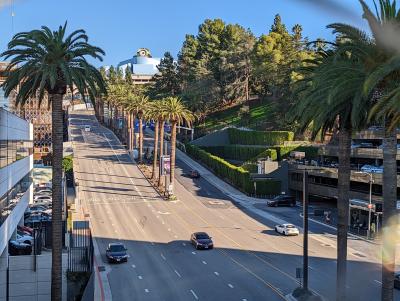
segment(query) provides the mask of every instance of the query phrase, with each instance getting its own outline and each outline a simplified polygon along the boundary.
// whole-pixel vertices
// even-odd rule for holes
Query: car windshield
[[[197,234],[196,237],[198,239],[209,239],[209,236],[206,234]]]
[[[273,200],[279,200],[284,198],[284,196],[280,195],[276,196]]]
[[[121,252],[125,251],[125,247],[122,245],[111,245],[110,247],[110,251],[113,252]]]

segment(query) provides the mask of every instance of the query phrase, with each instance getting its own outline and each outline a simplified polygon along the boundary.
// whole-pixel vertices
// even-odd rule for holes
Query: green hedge
[[[242,161],[254,161],[258,158],[265,157],[270,157],[274,162],[277,158],[277,153],[275,149],[267,149],[264,147],[257,147],[237,145],[227,145],[223,146],[216,146],[200,147],[210,153],[219,157],[226,159]]]
[[[293,141],[294,137],[294,133],[289,131],[246,131],[233,128],[229,128],[228,133],[230,144],[255,145],[279,145],[286,141]]]
[[[290,156],[290,152],[294,151],[305,152],[305,155],[307,159],[314,159],[318,157],[318,149],[320,148],[313,146],[282,146],[278,145],[273,147],[277,152],[277,156],[279,161],[280,161],[289,157]]]
[[[200,161],[211,169],[215,174],[231,183],[233,185],[240,190],[248,194],[254,194],[254,183],[250,177],[250,173],[242,167],[238,167],[217,156],[213,155],[194,145],[188,144],[187,143],[186,148],[187,153],[195,159]],[[279,194],[281,189],[281,185],[280,181],[272,180],[263,181],[257,182],[257,195],[268,195]]]

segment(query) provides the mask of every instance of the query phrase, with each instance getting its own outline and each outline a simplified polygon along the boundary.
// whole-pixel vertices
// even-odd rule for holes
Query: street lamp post
[[[308,290],[308,171],[304,168],[303,175],[303,233],[303,285],[303,289],[306,293]]]

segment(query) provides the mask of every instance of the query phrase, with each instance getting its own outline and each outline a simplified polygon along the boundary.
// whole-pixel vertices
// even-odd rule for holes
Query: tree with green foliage
[[[129,85],[133,85],[132,73],[131,68],[130,66],[127,66],[125,70],[125,78],[124,76],[125,82]]]
[[[157,67],[159,73],[154,76],[154,84],[150,87],[149,93],[152,97],[161,98],[169,96],[174,96],[180,93],[180,82],[179,80],[177,63],[174,60],[173,56],[169,52],[165,52],[164,56],[161,60],[159,65]]]
[[[67,23],[54,31],[44,26],[40,29],[26,32],[17,33],[8,44],[8,49],[0,55],[5,59],[12,59],[6,71],[9,75],[2,85],[6,96],[17,90],[16,100],[17,104],[24,106],[29,99],[38,97],[39,106],[46,95],[51,104],[52,114],[52,151],[53,155],[52,166],[52,201],[52,258],[51,281],[51,297],[52,301],[61,300],[62,294],[62,178],[63,142],[63,117],[62,100],[68,89],[72,91],[75,87],[84,98],[88,93],[93,102],[98,92],[106,93],[105,83],[99,70],[87,62],[87,57],[102,60],[103,50],[88,43],[88,37],[83,29],[77,30],[66,36],[66,29]]]

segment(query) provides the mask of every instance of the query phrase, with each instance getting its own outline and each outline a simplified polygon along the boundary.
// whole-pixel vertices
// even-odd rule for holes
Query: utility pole
[[[303,175],[303,232],[304,230],[303,237],[303,288],[304,292],[308,292],[308,171],[304,168]]]

